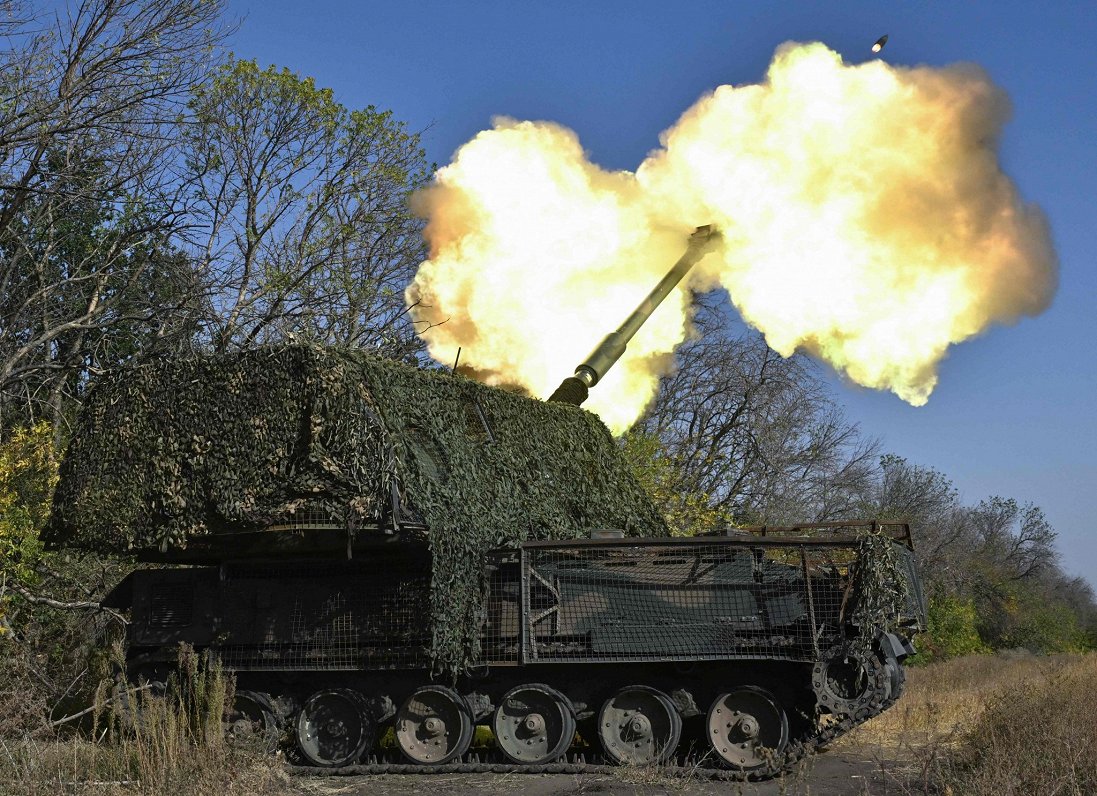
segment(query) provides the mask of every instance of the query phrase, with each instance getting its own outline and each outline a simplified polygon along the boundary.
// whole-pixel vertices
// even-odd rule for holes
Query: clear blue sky
[[[1001,161],[1026,200],[1042,205],[1050,220],[1061,263],[1060,289],[1053,306],[1042,317],[999,328],[953,349],[942,369],[939,386],[926,407],[912,408],[890,394],[868,392],[831,379],[837,399],[868,434],[883,438],[885,449],[949,474],[970,503],[995,493],[1041,504],[1058,531],[1065,569],[1097,585],[1097,178],[1097,2],[1029,3],[679,2],[390,2],[231,0],[230,11],[244,19],[231,44],[237,56],[285,66],[334,90],[337,100],[352,108],[371,104],[391,109],[413,129],[422,129],[429,158],[443,166],[459,145],[490,124],[492,115],[555,120],[576,130],[594,162],[608,168],[635,168],[659,137],[699,95],[722,83],[748,83],[761,79],[775,46],[786,40],[822,41],[854,62],[868,58],[870,44],[885,32],[891,36],[882,56],[892,63],[942,65],[964,60],[981,64],[1013,100],[1013,117],[1002,140]]]

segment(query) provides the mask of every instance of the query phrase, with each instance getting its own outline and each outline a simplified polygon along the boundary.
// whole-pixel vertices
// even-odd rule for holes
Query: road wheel
[[[298,748],[305,759],[314,765],[324,767],[341,767],[355,763],[373,743],[376,730],[361,694],[351,689],[325,689],[313,693],[303,704],[298,714],[296,725],[296,740]]]
[[[280,729],[270,697],[267,693],[243,690],[235,692],[232,705],[225,713],[224,720],[226,737],[232,742],[257,748],[269,753],[276,751],[280,741]]]
[[[748,771],[776,764],[788,742],[789,727],[786,712],[769,691],[755,686],[741,686],[716,698],[707,714],[708,739],[719,759],[728,767]]]
[[[417,689],[402,705],[395,717],[395,734],[400,751],[412,762],[418,764],[444,764],[461,757],[468,749],[473,737],[473,725],[471,713],[463,698],[452,689],[442,686],[431,685]]]
[[[576,729],[574,711],[569,701],[563,694],[544,684],[525,684],[513,688],[504,696],[493,717],[493,729],[498,747],[509,759],[517,763],[537,765],[551,762],[561,757],[571,745]]]
[[[676,751],[681,735],[682,725],[680,715],[668,696],[654,688],[638,685],[623,687],[604,702],[598,717],[598,733],[603,749],[609,758],[619,764],[643,765],[664,762]]]

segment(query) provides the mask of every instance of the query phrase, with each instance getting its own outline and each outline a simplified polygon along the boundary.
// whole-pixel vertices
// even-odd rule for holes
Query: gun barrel
[[[710,225],[698,227],[691,236],[687,250],[671,269],[617,330],[607,335],[582,364],[577,367],[573,376],[566,378],[548,400],[579,405],[587,398],[589,388],[597,384],[610,368],[624,354],[628,343],[643,324],[670,292],[699,260],[712,249],[719,237],[719,232]]]

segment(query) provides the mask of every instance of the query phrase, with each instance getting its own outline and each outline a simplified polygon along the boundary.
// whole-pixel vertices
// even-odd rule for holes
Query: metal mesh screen
[[[906,603],[905,614],[902,618],[903,623],[910,624],[924,631],[927,625],[927,602],[920,578],[917,573],[915,552],[905,548],[899,548],[900,555],[906,581]]]
[[[515,551],[499,551],[490,555],[485,569],[486,579],[486,597],[484,605],[485,614],[480,636],[481,659],[494,665],[515,665],[521,662],[522,616],[521,555]]]
[[[227,566],[220,588],[220,603],[223,607],[221,643],[215,645],[226,665],[239,669],[283,669],[308,670],[414,668],[428,665],[427,650],[430,642],[429,569],[404,563],[307,565]]]
[[[307,529],[336,529],[345,528],[347,524],[345,520],[336,516],[330,511],[322,507],[305,505],[300,507],[297,511],[283,515],[265,529],[269,531],[287,531]]]
[[[811,542],[716,537],[707,539],[603,540],[528,543],[519,550],[495,551],[484,562],[479,661],[496,666],[536,663],[749,659],[816,660],[848,631],[856,605],[858,540]],[[352,670],[428,668],[432,634],[431,563],[427,550],[402,546],[353,561],[225,564],[221,567],[135,572],[133,637],[139,644],[154,645],[184,641],[217,649],[227,666],[241,670]],[[910,549],[897,541],[902,570],[909,580],[901,624],[924,624],[925,606]]]
[[[523,550],[521,565],[523,620],[519,629],[524,662],[586,661],[593,662],[755,658],[809,660],[839,632],[844,606],[849,597],[849,564],[857,555],[854,547],[751,546],[741,543],[695,543],[529,546]],[[512,600],[513,586],[508,583],[506,595],[492,595],[499,601]]]

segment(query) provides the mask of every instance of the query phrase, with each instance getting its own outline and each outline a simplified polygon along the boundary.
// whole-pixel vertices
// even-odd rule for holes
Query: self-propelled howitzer
[[[900,696],[911,636],[924,623],[924,605],[906,524],[861,522],[721,530],[675,539],[598,418],[567,402],[541,402],[445,373],[378,360],[358,352],[291,346],[133,368],[110,375],[91,392],[63,467],[48,534],[53,544],[134,551],[146,561],[182,565],[136,570],[103,603],[131,614],[126,654],[128,679],[161,688],[183,642],[219,660],[236,675],[236,701],[229,718],[232,729],[287,743],[302,764],[362,771],[585,771],[604,764],[679,764],[715,778],[759,778],[779,773],[807,752],[886,708]],[[716,239],[712,229],[695,233],[685,255],[628,321],[602,343],[560,390],[580,397],[601,378],[648,315]],[[476,725],[491,728],[491,744],[473,746]]]

